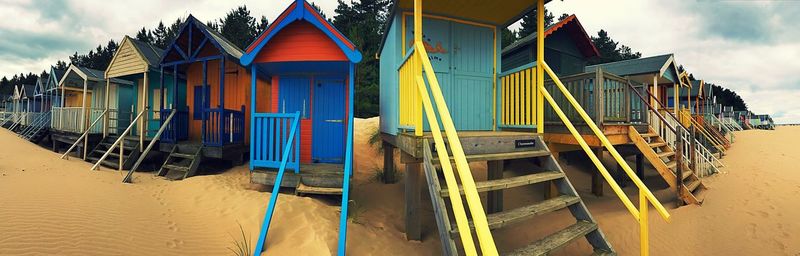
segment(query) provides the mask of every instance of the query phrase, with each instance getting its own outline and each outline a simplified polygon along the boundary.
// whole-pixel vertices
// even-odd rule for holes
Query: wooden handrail
[[[121,140],[124,140],[126,136],[139,119],[149,110],[149,106],[143,109],[131,122],[124,132],[120,134],[119,138],[113,143],[102,157],[92,166],[90,170],[97,170],[99,166],[115,147],[119,144]],[[122,161],[123,156],[124,155],[120,154],[120,161]],[[120,168],[122,167],[120,164]]]
[[[160,138],[162,134],[176,113],[177,111],[173,109],[170,114],[165,121],[161,126],[155,135],[141,155],[139,157],[133,166],[128,172],[121,182],[125,183],[131,183],[132,179],[132,175],[142,162],[155,144]]]
[[[61,157],[61,159],[68,159],[68,155],[78,144],[82,139],[86,139],[86,137],[91,130],[91,129],[99,120],[103,118],[103,116],[107,114],[108,110],[107,108],[97,119],[93,121],[90,125],[82,134],[72,145]],[[84,152],[87,150],[84,146]]]

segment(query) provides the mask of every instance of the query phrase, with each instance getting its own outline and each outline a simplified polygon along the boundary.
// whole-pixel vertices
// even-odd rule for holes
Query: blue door
[[[345,128],[345,89],[343,80],[319,80],[315,82],[314,89],[312,141],[312,159],[315,162],[330,163],[342,163],[344,154]]]

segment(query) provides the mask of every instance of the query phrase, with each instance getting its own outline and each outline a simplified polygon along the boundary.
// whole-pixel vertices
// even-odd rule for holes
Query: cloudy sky
[[[607,30],[611,36],[647,56],[675,52],[676,61],[700,79],[723,85],[738,92],[754,112],[771,114],[778,122],[800,123],[800,82],[800,1],[691,0],[671,1],[644,0],[595,1],[591,0],[552,1],[547,7],[558,16],[562,13],[576,14],[589,33],[593,34],[601,28]],[[89,1],[85,0],[0,0],[0,65],[0,76],[24,72],[40,72],[59,59],[65,60],[76,51],[84,53],[111,38],[119,41],[126,34],[132,35],[143,26],[153,28],[161,20],[169,21],[192,14],[202,20],[216,19],[238,5],[246,4],[255,17],[265,15],[271,22],[292,0],[225,1],[213,0],[188,1],[122,0]],[[336,0],[316,0],[325,13],[332,16]]]

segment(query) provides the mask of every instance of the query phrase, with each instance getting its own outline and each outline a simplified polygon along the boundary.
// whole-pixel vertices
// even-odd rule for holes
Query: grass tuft
[[[239,239],[235,238],[234,236],[229,234],[233,242],[233,247],[227,247],[227,249],[231,251],[233,255],[240,256],[252,256],[252,253],[250,239],[245,233],[243,228],[241,224],[237,222],[238,226],[239,225],[241,236]]]

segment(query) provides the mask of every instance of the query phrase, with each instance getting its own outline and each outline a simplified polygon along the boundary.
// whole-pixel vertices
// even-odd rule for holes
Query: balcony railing
[[[175,143],[179,141],[188,139],[189,112],[187,107],[180,108],[182,109],[177,109],[175,114],[172,120],[167,125],[161,137],[161,141],[168,143]],[[160,118],[161,125],[164,125],[167,121],[168,115],[161,115]],[[160,113],[170,113],[170,109],[162,109]]]
[[[628,86],[629,80],[601,70],[594,72],[572,75],[561,78],[561,82],[581,106],[587,106],[586,111],[590,118],[599,124],[616,123],[646,123],[648,112],[640,102],[630,101],[634,91]],[[556,90],[555,85],[552,80],[545,80],[545,89],[551,92],[554,99],[559,105],[568,104],[567,98]],[[561,121],[554,111],[552,107],[546,107],[544,114],[545,123],[561,125]],[[565,109],[565,113],[569,119],[574,120],[576,125],[585,125],[581,120],[579,113],[574,109]],[[644,90],[644,87],[634,87],[638,90]]]
[[[227,144],[242,143],[244,142],[244,107],[243,105],[240,111],[220,108],[212,109],[208,109],[203,112],[205,122],[202,124],[203,144],[209,146],[222,146]]]
[[[290,154],[286,160],[285,167],[295,171],[299,170],[300,156],[300,135],[293,136],[291,141],[289,141],[289,134],[293,125],[299,117],[299,113],[254,113],[253,130],[250,149],[251,153],[251,170],[255,167],[277,168],[281,167],[281,163],[284,159],[285,154]],[[290,142],[294,144],[293,150],[289,151],[284,150]]]

